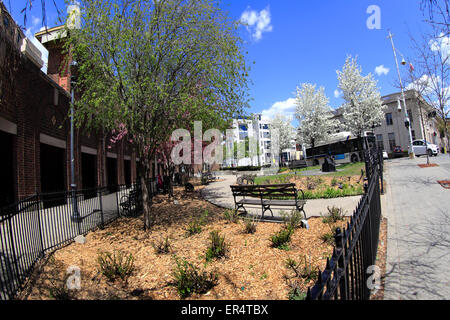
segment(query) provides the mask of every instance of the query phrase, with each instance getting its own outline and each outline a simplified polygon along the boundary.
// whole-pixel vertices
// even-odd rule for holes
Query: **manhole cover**
[[[440,181],[437,181],[441,186],[447,189],[450,189],[450,180],[444,180]]]

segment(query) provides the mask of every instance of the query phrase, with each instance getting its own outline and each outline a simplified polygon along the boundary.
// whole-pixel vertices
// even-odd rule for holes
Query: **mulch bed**
[[[431,163],[429,164],[419,164],[417,165],[421,168],[433,167],[437,167],[440,165]]]
[[[386,264],[387,242],[387,218],[382,218],[380,229],[379,241],[377,253],[376,264],[380,269],[381,274],[380,289],[374,294],[369,298],[372,300],[384,300],[384,292],[386,272]]]
[[[255,234],[244,234],[244,222],[232,223],[224,220],[224,209],[219,208],[203,200],[199,191],[204,187],[196,184],[195,192],[187,194],[180,188],[175,188],[174,193],[178,204],[164,196],[156,196],[152,208],[157,214],[156,225],[149,231],[143,231],[143,218],[120,218],[104,228],[87,234],[85,245],[73,243],[52,253],[33,274],[27,286],[20,295],[20,299],[52,299],[50,291],[55,288],[63,288],[67,277],[66,271],[69,266],[78,266],[81,270],[81,290],[71,290],[71,299],[180,299],[174,281],[172,273],[175,266],[175,256],[186,259],[203,270],[216,272],[219,277],[218,285],[205,294],[195,294],[188,298],[196,300],[209,299],[287,299],[290,289],[288,282],[292,279],[292,275],[285,265],[286,259],[291,258],[301,262],[307,257],[314,268],[324,270],[326,259],[332,255],[332,246],[321,239],[322,235],[329,232],[333,226],[342,226],[346,221],[332,225],[323,223],[321,218],[309,218],[310,229],[295,229],[288,251],[271,247],[270,237],[284,226],[279,224],[259,222]],[[98,270],[97,260],[99,252],[104,251],[112,252],[118,249],[133,255],[135,269],[127,281],[110,282]],[[209,243],[209,233],[217,229],[229,245],[228,257],[206,263],[204,256]],[[186,230],[189,222],[204,215],[207,210],[208,216],[201,233],[187,237]],[[162,240],[166,235],[170,238],[171,254],[157,254],[151,244]],[[315,281],[299,279],[301,290],[305,290]]]

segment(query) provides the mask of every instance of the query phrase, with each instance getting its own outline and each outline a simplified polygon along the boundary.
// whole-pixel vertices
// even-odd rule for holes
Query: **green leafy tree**
[[[81,12],[81,29],[68,29],[67,48],[77,63],[78,74],[77,89],[80,97],[75,106],[75,122],[89,130],[96,129],[108,132],[121,128],[123,138],[128,140],[141,160],[138,169],[143,192],[145,229],[154,223],[155,213],[151,210],[145,178],[149,177],[151,163],[161,146],[169,141],[174,129],[183,128],[192,131],[194,121],[202,121],[204,130],[211,128],[224,129],[228,120],[242,113],[247,104],[247,80],[248,74],[242,49],[242,42],[237,33],[238,23],[230,19],[220,8],[216,1],[204,0],[109,0],[81,0],[80,4]]]

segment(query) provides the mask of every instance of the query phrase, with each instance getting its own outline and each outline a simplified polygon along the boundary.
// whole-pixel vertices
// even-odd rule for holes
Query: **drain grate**
[[[442,181],[437,181],[441,186],[447,189],[450,189],[450,180],[440,180]]]

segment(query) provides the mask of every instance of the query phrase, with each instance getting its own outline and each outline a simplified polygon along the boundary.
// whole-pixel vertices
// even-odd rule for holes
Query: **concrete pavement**
[[[447,154],[429,158],[432,163],[437,163],[439,167],[420,168],[416,165],[426,163],[426,156],[414,159],[403,158],[386,161],[385,180],[387,184],[386,193],[382,198],[383,213],[388,219],[388,236],[386,270],[385,299],[391,300],[438,299],[450,299],[450,283],[449,279],[450,267],[450,189],[444,189],[436,180],[450,180],[450,158]]]

